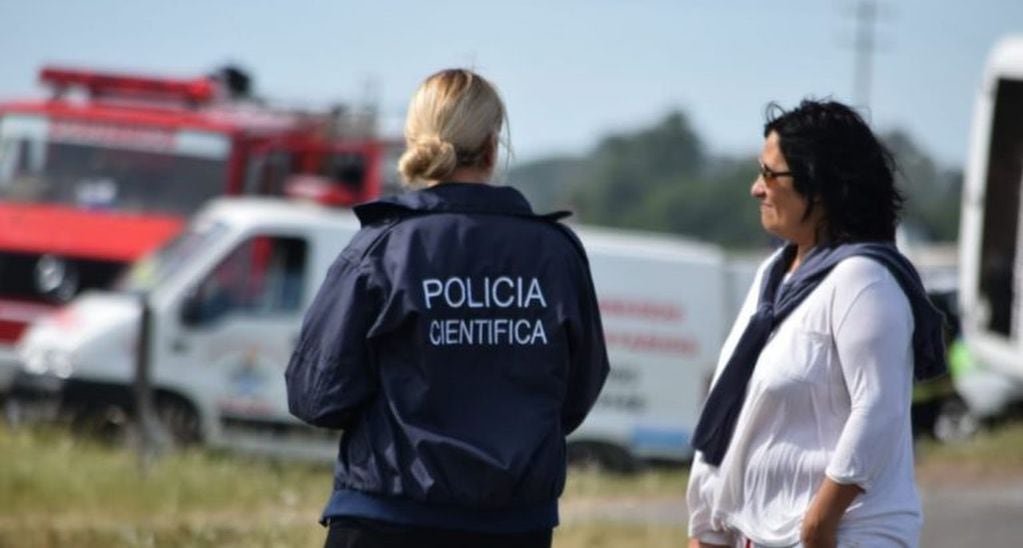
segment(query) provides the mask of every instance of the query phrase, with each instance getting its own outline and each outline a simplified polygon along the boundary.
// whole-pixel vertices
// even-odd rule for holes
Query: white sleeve
[[[913,318],[907,298],[892,276],[885,271],[884,276],[875,276],[867,285],[859,284],[859,291],[849,295],[835,294],[836,311],[846,310],[834,317],[833,333],[840,365],[850,399],[851,409],[825,474],[839,484],[855,484],[868,491],[902,445],[900,438],[906,431],[900,426],[909,419],[912,382],[912,344]]]
[[[713,519],[713,497],[718,481],[716,468],[704,462],[698,453],[694,458],[690,473],[686,496],[687,509],[689,514],[688,533],[689,537],[706,543],[730,546],[734,544],[736,539],[732,533],[725,529]]]

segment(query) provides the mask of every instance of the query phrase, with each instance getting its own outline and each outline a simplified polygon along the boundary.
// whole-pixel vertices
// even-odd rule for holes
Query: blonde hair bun
[[[472,71],[465,69],[446,69],[431,75],[420,85],[409,104],[404,132],[407,148],[398,163],[399,172],[408,184],[437,182],[449,179],[459,167],[492,168],[502,127],[507,127],[504,105],[496,89],[490,82]]]
[[[454,145],[435,136],[429,136],[409,143],[408,147],[399,160],[399,171],[406,181],[435,180],[442,180],[449,176],[456,168],[458,164],[458,158]]]

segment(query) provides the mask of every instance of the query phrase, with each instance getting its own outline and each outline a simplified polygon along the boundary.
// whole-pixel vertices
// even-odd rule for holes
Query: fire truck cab
[[[287,191],[343,207],[378,196],[381,188],[383,143],[374,137],[372,118],[347,115],[343,109],[320,112],[275,109],[248,95],[248,77],[231,67],[215,75],[191,79],[171,79],[45,67],[39,75],[52,94],[44,100],[0,103],[0,394],[6,392],[15,363],[13,347],[29,323],[87,289],[108,287],[129,263],[168,240],[183,228],[185,220],[210,198],[222,195],[282,195]]]

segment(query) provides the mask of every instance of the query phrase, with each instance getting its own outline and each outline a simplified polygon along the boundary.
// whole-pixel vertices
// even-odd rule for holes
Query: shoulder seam
[[[381,239],[388,234],[402,221],[408,217],[399,217],[390,219],[379,224],[379,231],[367,245],[361,251],[357,258],[358,265],[361,265],[365,260],[378,245]],[[368,229],[368,226],[363,229]]]

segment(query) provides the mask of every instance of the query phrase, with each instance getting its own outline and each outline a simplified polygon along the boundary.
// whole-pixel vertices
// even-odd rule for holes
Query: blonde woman
[[[300,339],[286,372],[291,413],[316,426],[343,429],[335,471],[334,488],[321,520],[330,527],[325,545],[351,547],[550,546],[552,528],[558,523],[557,502],[565,480],[565,436],[580,425],[596,398],[609,371],[599,314],[585,253],[572,232],[557,221],[562,215],[537,216],[516,189],[489,185],[497,163],[501,131],[506,125],[504,105],[490,82],[467,69],[442,70],[426,79],[410,101],[405,131],[407,150],[398,163],[403,177],[418,190],[356,207],[363,228],[338,257],[306,315]]]

